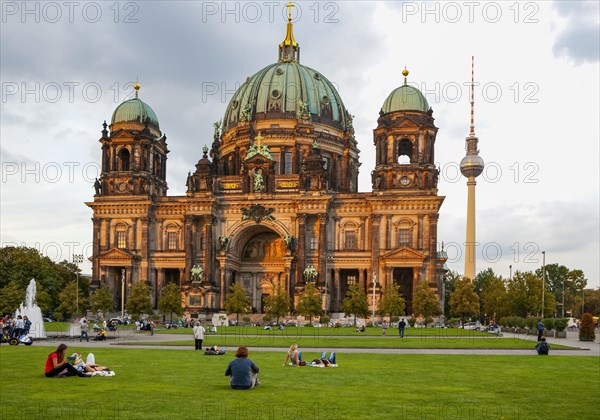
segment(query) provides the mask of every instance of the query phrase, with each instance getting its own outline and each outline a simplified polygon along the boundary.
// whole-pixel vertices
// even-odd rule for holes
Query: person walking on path
[[[404,338],[404,333],[406,325],[406,323],[404,319],[401,319],[401,320],[398,325],[399,329],[399,334],[400,338]]]
[[[89,342],[88,327],[88,325],[87,320],[84,319],[81,323],[80,328],[81,332],[80,337],[80,343],[85,338],[87,342]]]
[[[201,325],[199,321],[197,321],[193,329],[193,334],[195,341],[195,350],[202,350],[202,345],[204,337],[205,330],[203,326]]]
[[[382,335],[385,336],[388,328],[388,323],[385,321],[383,321],[382,324]]]
[[[539,319],[538,322],[537,326],[538,332],[538,336],[537,340],[539,343],[542,339],[544,328],[544,324],[543,324],[541,319]]]

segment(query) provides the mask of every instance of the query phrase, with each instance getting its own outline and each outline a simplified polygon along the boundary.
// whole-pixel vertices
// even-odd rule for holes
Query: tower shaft
[[[465,250],[465,257],[464,276],[472,280],[475,278],[476,265],[475,264],[475,251],[476,247],[475,236],[476,229],[475,210],[475,190],[476,184],[475,177],[469,177],[467,185],[468,187],[467,216]]]

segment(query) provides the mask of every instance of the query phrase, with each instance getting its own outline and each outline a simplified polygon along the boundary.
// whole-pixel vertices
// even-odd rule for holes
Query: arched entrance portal
[[[405,312],[407,315],[411,315],[413,312],[412,303],[413,305],[413,268],[395,267],[393,273],[394,283],[400,285],[400,293],[404,298],[406,303]]]
[[[289,292],[289,267],[286,271],[285,259],[287,247],[281,236],[270,230],[263,231],[251,235],[241,249],[240,267],[237,271],[235,281],[241,282],[251,300],[252,308],[255,313],[264,313],[265,307],[265,298],[275,292],[279,287]]]

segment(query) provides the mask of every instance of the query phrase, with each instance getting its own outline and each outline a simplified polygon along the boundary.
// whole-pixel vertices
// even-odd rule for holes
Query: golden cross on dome
[[[140,88],[140,84],[138,82],[136,77],[136,81],[133,86],[133,87],[135,91],[135,98],[138,98],[138,92]]]
[[[257,148],[259,148],[261,147],[263,138],[261,134],[263,132],[259,132],[255,139],[255,144]]]
[[[285,6],[288,10],[288,21],[291,22],[292,20],[292,7],[296,7],[295,6],[290,0]]]

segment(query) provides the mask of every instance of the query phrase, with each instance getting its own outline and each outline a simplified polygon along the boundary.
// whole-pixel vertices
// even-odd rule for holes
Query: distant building
[[[307,281],[314,281],[328,312],[339,312],[349,285],[358,284],[367,294],[371,306],[375,278],[376,305],[388,284],[397,283],[407,300],[407,313],[411,313],[413,293],[418,283],[425,282],[442,300],[445,253],[438,253],[437,224],[443,197],[438,195],[438,171],[434,165],[436,130],[431,110],[423,94],[406,82],[392,91],[382,105],[372,137],[377,156],[372,175],[372,192],[358,193],[359,153],[351,116],[332,83],[322,73],[299,63],[299,50],[290,20],[285,39],[279,46],[279,61],[263,68],[243,83],[226,108],[222,124],[216,122],[210,150],[206,145],[194,171],[188,175],[186,196],[167,196],[167,139],[153,110],[137,96],[116,107],[109,127],[105,122],[100,140],[102,151],[102,171],[93,201],[86,203],[93,211],[93,282],[108,285],[118,303],[121,299],[121,280],[125,280],[125,299],[133,283],[147,281],[155,306],[165,285],[172,282],[180,286],[186,313],[193,316],[221,311],[232,283],[243,284],[257,313],[263,312],[264,299],[280,285],[290,293],[295,308]]]

